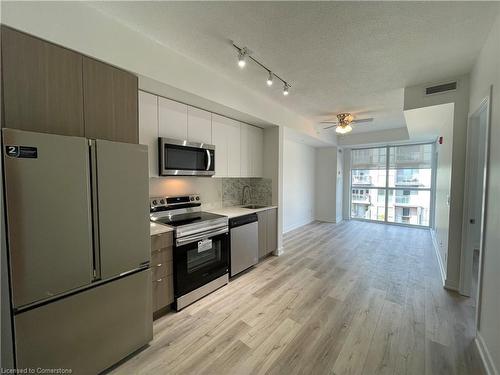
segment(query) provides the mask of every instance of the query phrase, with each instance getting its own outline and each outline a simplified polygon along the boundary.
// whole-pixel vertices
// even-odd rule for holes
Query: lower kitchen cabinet
[[[151,258],[152,280],[152,288],[153,316],[156,318],[164,312],[174,300],[173,273],[173,269],[172,246],[173,242],[172,233],[170,232],[151,236]]]
[[[267,210],[258,212],[258,222],[259,244],[259,258],[263,258],[277,249],[277,208]]]

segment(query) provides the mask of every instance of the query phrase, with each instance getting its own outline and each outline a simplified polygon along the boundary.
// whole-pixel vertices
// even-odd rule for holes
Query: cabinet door
[[[212,122],[211,113],[200,109],[188,106],[188,118],[187,137],[188,141],[193,142],[212,144]]]
[[[130,73],[93,59],[84,57],[83,66],[85,136],[89,138],[131,143],[138,143],[138,82],[137,77]]]
[[[277,209],[271,209],[267,211],[267,253],[274,252],[277,248]]]
[[[267,234],[268,218],[267,211],[262,211],[257,213],[258,219],[258,225],[259,247],[259,258],[262,258],[266,256],[268,252],[267,249]]]
[[[82,65],[82,56],[77,53],[16,31],[2,25],[1,30],[4,121],[3,127],[14,128],[23,130],[63,135],[84,136],[83,107]]]
[[[214,114],[212,116],[212,141],[215,146],[215,177],[227,177],[228,173],[228,148],[227,146],[228,140],[225,121],[225,118]]]
[[[251,154],[251,141],[250,126],[242,123],[240,129],[240,173],[241,177],[251,177],[251,160],[250,156]]]
[[[228,170],[228,177],[240,177],[241,170],[240,167],[240,128],[240,123],[236,121],[228,119],[227,126],[227,136]]]
[[[158,96],[143,91],[139,91],[139,143],[148,146],[148,152],[149,174],[150,177],[158,177],[158,173],[159,169],[158,164]]]
[[[253,177],[263,177],[263,130],[260,128],[251,126],[251,140],[250,145],[251,143],[250,153],[251,167],[251,171],[250,175]]]
[[[171,138],[179,140],[188,140],[187,130],[188,128],[187,105],[161,97],[158,98],[159,111],[159,137]]]

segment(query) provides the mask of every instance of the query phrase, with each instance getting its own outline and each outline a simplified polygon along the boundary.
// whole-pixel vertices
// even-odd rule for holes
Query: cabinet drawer
[[[152,252],[151,257],[151,264],[154,265],[154,264],[159,262],[161,263],[165,263],[172,260],[172,247],[166,247]]]
[[[173,244],[173,238],[172,233],[162,233],[164,234],[160,234],[152,236],[151,237],[151,251],[153,252],[161,250],[162,248],[171,247]]]
[[[151,265],[153,277],[153,279],[159,279],[169,275],[173,275],[173,263],[171,259],[170,261],[153,263]]]
[[[173,282],[173,278],[171,275],[166,277],[158,279],[154,279],[152,282],[152,293],[153,307],[153,311],[157,311],[169,305],[174,301]]]

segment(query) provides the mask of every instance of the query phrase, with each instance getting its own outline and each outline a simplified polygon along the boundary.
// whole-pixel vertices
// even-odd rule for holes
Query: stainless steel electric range
[[[187,195],[184,196],[151,198],[150,203],[150,219],[155,222],[168,225],[174,227],[174,244],[173,253],[174,275],[174,293],[176,310],[180,310],[204,296],[225,285],[228,281],[229,259],[229,240],[228,217],[201,211],[201,203],[199,195]]]

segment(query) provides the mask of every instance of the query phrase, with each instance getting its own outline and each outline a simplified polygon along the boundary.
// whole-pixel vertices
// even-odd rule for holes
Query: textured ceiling
[[[499,8],[497,2],[216,2],[97,2],[92,6],[184,55],[198,61],[211,69],[276,100],[298,113],[317,122],[334,117],[337,112],[350,111],[361,117],[376,117],[373,123],[356,126],[354,132],[382,130],[406,126],[403,111],[403,87],[410,85],[441,80],[470,71],[474,61],[492,25]],[[235,51],[231,45],[232,40],[243,46],[248,46],[256,57],[293,85],[289,97],[283,97],[279,84],[269,88],[265,85],[266,73],[251,64],[243,70],[237,68]]]

